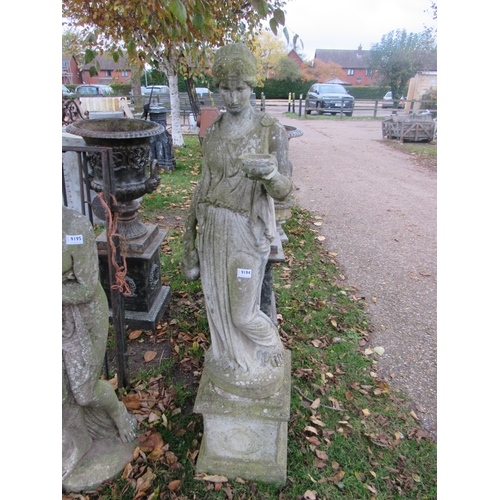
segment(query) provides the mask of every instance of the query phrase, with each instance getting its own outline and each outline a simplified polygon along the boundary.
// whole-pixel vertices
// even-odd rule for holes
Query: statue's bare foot
[[[119,433],[121,439],[124,444],[130,442],[134,440],[136,436],[136,430],[137,422],[134,416],[128,413],[125,406],[120,401],[120,405],[122,406],[122,411],[120,411],[120,415],[116,423]]]
[[[256,356],[259,361],[261,366],[269,366],[275,367],[282,366],[284,362],[284,349],[280,344],[279,346],[267,347],[259,347],[256,353]]]

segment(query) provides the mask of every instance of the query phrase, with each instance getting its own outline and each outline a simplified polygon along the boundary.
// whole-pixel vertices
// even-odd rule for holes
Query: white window
[[[354,74],[354,69],[348,69],[347,71],[347,75],[349,76],[353,76]]]

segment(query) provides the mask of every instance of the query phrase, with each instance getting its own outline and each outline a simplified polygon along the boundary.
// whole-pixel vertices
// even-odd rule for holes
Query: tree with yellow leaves
[[[129,57],[143,63],[150,63],[166,73],[169,79],[172,113],[172,135],[175,146],[183,145],[180,121],[180,105],[178,96],[177,79],[179,69],[184,67],[204,69],[213,49],[232,41],[249,41],[261,30],[263,20],[269,19],[269,27],[277,35],[279,26],[285,25],[285,16],[282,8],[286,2],[282,0],[117,0],[111,2],[104,0],[66,0],[63,4],[63,17],[82,29],[82,33],[91,45],[86,52],[86,62],[94,61],[97,49],[114,51],[116,59],[126,51]]]

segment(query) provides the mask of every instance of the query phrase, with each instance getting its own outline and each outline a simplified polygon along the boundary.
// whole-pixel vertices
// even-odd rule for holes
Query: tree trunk
[[[134,98],[134,113],[143,112],[143,99],[141,91],[141,82],[140,80],[143,70],[142,66],[138,65],[134,65],[131,69],[131,76],[132,94]]]
[[[180,111],[180,103],[178,87],[178,62],[177,58],[170,54],[165,62],[165,72],[168,76],[170,97],[170,102],[172,125],[172,141],[174,146],[179,147],[185,146],[182,134],[182,129]]]

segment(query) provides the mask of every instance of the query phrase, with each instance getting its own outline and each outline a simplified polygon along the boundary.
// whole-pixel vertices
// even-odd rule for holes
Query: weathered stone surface
[[[114,453],[100,440],[116,439],[121,441],[127,450],[135,438],[136,420],[118,399],[111,385],[106,381],[100,379],[104,358],[108,331],[108,309],[106,296],[98,278],[98,264],[97,249],[93,229],[89,221],[81,213],[62,206],[62,421],[62,470],[63,484],[77,468],[88,468],[88,454],[104,450],[106,456]],[[93,484],[80,484],[79,489],[91,488],[95,483],[95,474],[89,472],[88,476]],[[119,450],[119,462],[123,462],[123,449]],[[101,465],[103,477],[107,468]]]
[[[273,298],[270,262],[271,245],[277,234],[274,201],[284,201],[292,190],[291,167],[288,157],[288,135],[284,127],[272,116],[253,109],[250,102],[252,88],[256,83],[256,60],[243,44],[231,44],[217,50],[212,70],[213,78],[226,109],[205,131],[203,142],[203,161],[202,176],[196,188],[185,224],[182,270],[188,281],[201,278],[210,330],[211,346],[205,356],[204,370],[194,410],[204,415],[204,435],[196,467],[197,471],[271,482],[285,483],[286,478],[287,426],[290,408],[290,354],[282,345],[275,322],[270,318]],[[266,268],[268,277],[263,291]],[[261,308],[262,295],[267,303]]]
[[[228,392],[246,397],[265,398],[277,390],[283,378],[283,348],[276,325],[260,308],[261,292],[271,245],[276,233],[274,200],[285,200],[292,189],[290,165],[288,158],[288,135],[284,127],[270,115],[254,110],[250,103],[252,87],[256,82],[256,61],[250,50],[241,44],[226,45],[218,50],[214,61],[213,76],[226,109],[206,130],[203,142],[203,164],[202,175],[195,192],[185,226],[182,268],[187,279],[192,280],[201,277],[206,304],[212,344],[210,352],[205,361],[205,369],[214,382]]]
[[[286,480],[287,448],[287,432],[290,409],[291,351],[285,351],[284,380],[279,390],[270,397],[258,400],[239,397],[228,393],[216,387],[211,381],[206,371],[203,373],[193,412],[203,414],[204,426],[204,433],[195,471],[224,475],[230,478],[240,477],[246,479],[284,484]]]
[[[97,487],[103,482],[118,477],[123,470],[126,464],[132,460],[135,447],[138,446],[138,441],[134,441],[123,444],[119,438],[109,438],[95,441],[94,441],[91,448],[73,469],[71,473],[64,479],[62,485],[64,490],[68,492],[76,492],[93,489]]]

